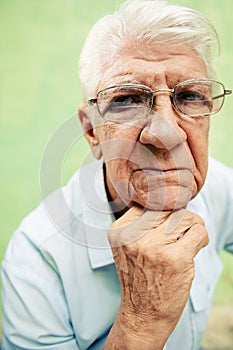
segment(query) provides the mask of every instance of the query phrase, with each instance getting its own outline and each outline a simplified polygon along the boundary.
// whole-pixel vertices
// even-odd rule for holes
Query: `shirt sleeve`
[[[31,349],[56,350],[62,349],[67,350],[78,350],[79,348],[75,338],[61,281],[59,275],[52,265],[48,262],[40,252],[39,247],[35,247],[28,238],[22,231],[18,231],[14,236],[9,246],[4,260],[2,266],[2,282],[3,286],[2,290],[3,308],[3,350],[27,350]]]

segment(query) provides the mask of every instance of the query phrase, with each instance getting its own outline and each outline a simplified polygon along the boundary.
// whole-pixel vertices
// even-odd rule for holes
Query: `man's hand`
[[[114,222],[109,231],[109,240],[111,244],[122,292],[121,305],[115,322],[106,342],[105,349],[161,350],[180,318],[187,301],[194,276],[194,264],[193,259],[201,248],[208,244],[208,236],[202,219],[197,215],[184,209],[173,212],[155,212],[134,206],[118,220]]]

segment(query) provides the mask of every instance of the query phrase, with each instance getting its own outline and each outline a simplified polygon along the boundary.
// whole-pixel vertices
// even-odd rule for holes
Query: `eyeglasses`
[[[162,89],[152,90],[147,86],[129,83],[125,84],[112,86],[99,91],[98,92],[96,98],[89,99],[88,102],[90,105],[97,104],[97,107],[100,114],[105,121],[111,121],[117,123],[125,122],[146,117],[149,115],[156,100],[156,95],[166,93],[170,95],[172,105],[177,112],[190,117],[203,117],[215,114],[220,110],[224,103],[225,95],[230,95],[233,90],[226,90],[223,84],[215,80],[201,79],[190,79],[176,84],[173,89],[166,88]]]

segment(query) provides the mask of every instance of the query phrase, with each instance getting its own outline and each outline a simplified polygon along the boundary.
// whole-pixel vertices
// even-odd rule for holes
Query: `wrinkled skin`
[[[152,111],[147,118],[126,124],[105,123],[99,115],[96,108],[89,110],[85,104],[79,110],[79,115],[87,139],[96,158],[104,157],[106,167],[106,185],[112,201],[111,205],[117,219],[109,230],[109,240],[111,244],[121,286],[122,300],[118,315],[106,342],[105,349],[130,349],[161,350],[179,319],[188,298],[194,274],[193,259],[201,248],[207,244],[208,236],[201,218],[195,214],[185,210],[189,200],[199,192],[205,180],[208,163],[208,142],[209,118],[191,118],[176,112],[172,106],[169,94],[158,94]],[[97,90],[116,84],[127,83],[136,83],[148,86],[152,89],[173,88],[176,83],[187,79],[207,77],[205,65],[196,53],[186,45],[178,45],[169,47],[161,46],[144,47],[140,50],[127,49],[110,65],[105,67],[102,78]]]

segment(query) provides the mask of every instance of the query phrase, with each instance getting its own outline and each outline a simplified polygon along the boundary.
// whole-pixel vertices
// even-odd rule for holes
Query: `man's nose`
[[[152,145],[157,148],[170,150],[179,144],[184,142],[188,138],[185,132],[179,125],[177,119],[177,115],[172,106],[170,101],[166,100],[166,104],[155,105],[151,113],[148,117],[146,124],[141,133],[139,141],[143,144],[148,144]]]

